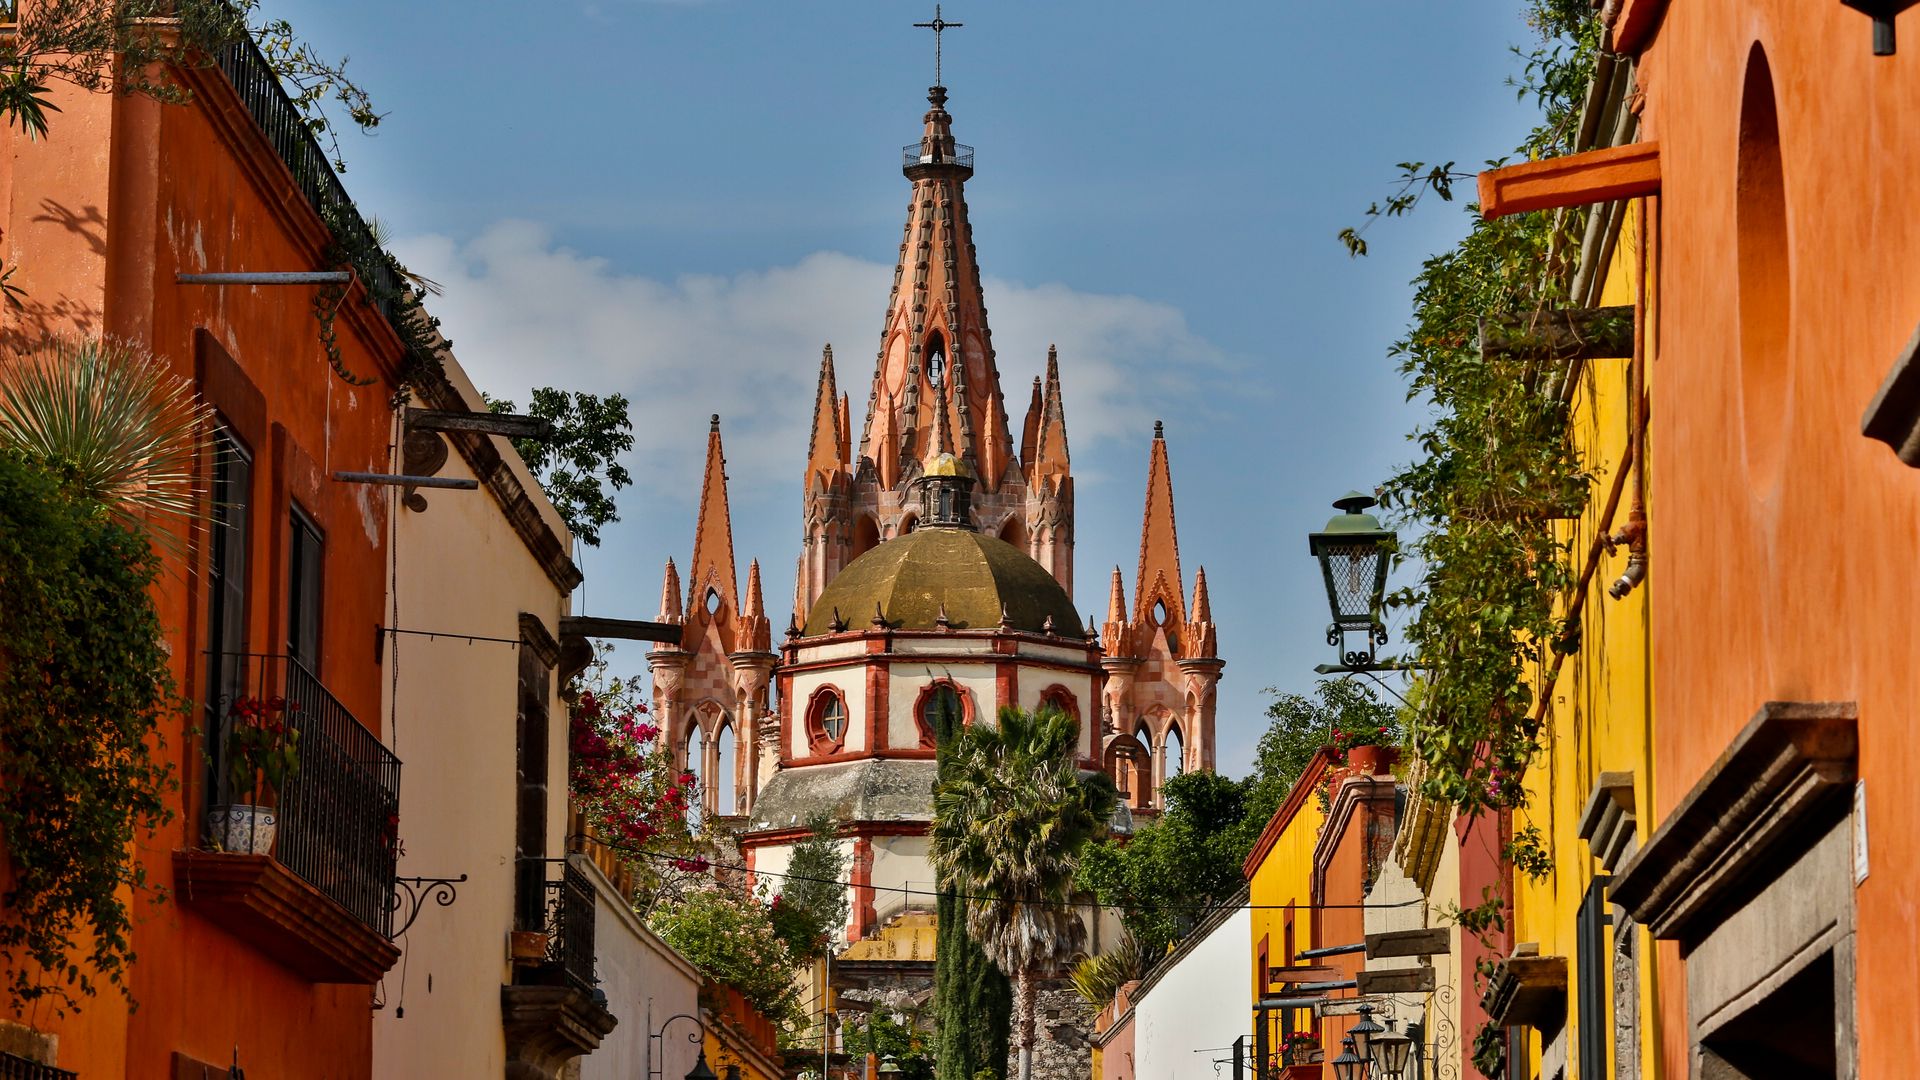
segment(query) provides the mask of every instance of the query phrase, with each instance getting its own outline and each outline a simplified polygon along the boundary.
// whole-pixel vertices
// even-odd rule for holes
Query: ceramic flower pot
[[[1350,775],[1363,776],[1373,776],[1385,771],[1385,767],[1389,752],[1387,748],[1375,745],[1361,745],[1350,747],[1347,752],[1347,762]]]
[[[252,805],[232,805],[217,808],[209,813],[209,835],[221,850],[234,853],[261,855],[269,854],[273,846],[277,828],[277,808]]]

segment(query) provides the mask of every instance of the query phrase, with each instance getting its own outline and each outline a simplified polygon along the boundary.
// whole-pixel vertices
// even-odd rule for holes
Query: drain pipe
[[[1628,438],[1633,474],[1632,499],[1627,523],[1617,532],[1607,537],[1609,549],[1625,544],[1628,550],[1628,561],[1624,573],[1609,586],[1608,593],[1616,600],[1623,599],[1645,580],[1647,565],[1647,518],[1645,506],[1645,451],[1646,417],[1645,374],[1647,339],[1646,328],[1647,314],[1646,281],[1652,266],[1650,255],[1652,240],[1648,227],[1647,199],[1643,198],[1636,203],[1636,231],[1640,249],[1639,272],[1636,276],[1634,312],[1634,350],[1629,362]]]

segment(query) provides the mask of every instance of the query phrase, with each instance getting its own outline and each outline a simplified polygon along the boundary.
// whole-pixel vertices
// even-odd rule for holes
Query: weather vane
[[[935,19],[929,22],[921,22],[913,24],[916,28],[926,28],[934,31],[936,46],[936,76],[935,85],[943,85],[942,72],[942,57],[941,36],[945,30],[962,27],[963,23],[946,21],[941,16],[941,5],[937,3]]]

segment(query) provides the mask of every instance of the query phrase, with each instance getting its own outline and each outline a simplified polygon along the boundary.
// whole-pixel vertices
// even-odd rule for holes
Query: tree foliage
[[[102,981],[126,991],[125,972],[134,959],[130,935],[132,902],[147,892],[144,870],[132,854],[134,841],[171,819],[167,796],[174,783],[167,766],[155,756],[163,723],[181,714],[160,622],[149,595],[161,565],[150,544],[57,474],[0,449],[0,622],[0,833],[10,885],[0,897],[0,959],[5,963],[7,993],[14,1006],[49,998],[62,1013],[96,992]]]
[[[1013,995],[1008,979],[967,931],[969,901],[956,889],[943,885],[936,903],[935,1024],[935,1055],[937,1080],[976,1080],[1003,1075],[1008,1057]],[[954,745],[962,729],[961,718],[948,702],[933,718],[938,774],[942,779],[952,774]]]
[[[1258,817],[1261,824],[1279,807],[1315,754],[1325,746],[1352,746],[1357,736],[1379,745],[1399,746],[1404,737],[1396,708],[1382,700],[1369,684],[1352,679],[1328,679],[1318,682],[1311,696],[1268,690],[1276,696],[1265,711],[1270,724],[1257,744],[1254,770],[1248,781],[1247,803],[1250,814]]]
[[[790,1028],[805,1022],[797,978],[802,967],[776,932],[768,906],[743,890],[721,882],[712,882],[656,907],[647,920],[651,929],[704,974],[734,988],[771,1019]]]
[[[786,872],[772,903],[775,928],[797,959],[814,960],[826,954],[834,931],[846,925],[850,907],[846,881],[849,859],[840,846],[838,819],[825,811],[807,820],[808,836],[793,848]]]
[[[626,396],[617,393],[604,396],[545,387],[534,390],[528,414],[551,422],[556,436],[546,440],[517,440],[514,445],[571,531],[588,546],[599,546],[601,526],[620,520],[612,493],[631,484],[631,474],[617,459],[632,449],[634,443]],[[516,412],[513,401],[489,399],[490,408],[499,414]]]
[[[1015,983],[1013,1043],[1022,1061],[1022,1080],[1027,1080],[1036,1028],[1037,980],[1078,953],[1087,931],[1073,907],[1075,877],[1086,845],[1104,836],[1118,796],[1104,774],[1083,775],[1077,766],[1077,721],[1049,706],[1036,713],[1002,707],[994,725],[974,725],[955,736],[946,766],[935,785],[928,855],[944,887],[967,894],[966,926],[969,934]]]

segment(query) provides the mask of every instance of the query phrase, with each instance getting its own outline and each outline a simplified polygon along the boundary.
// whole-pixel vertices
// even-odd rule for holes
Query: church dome
[[[1001,624],[1003,611],[1012,630],[1044,633],[1051,618],[1051,633],[1072,637],[1083,635],[1081,622],[1065,589],[1038,562],[1005,541],[964,528],[924,528],[881,544],[860,556],[833,578],[812,609],[804,632],[809,636],[829,634],[836,615],[853,629],[868,625],[877,608],[894,629],[935,630],[943,608],[951,629],[994,629]]]

